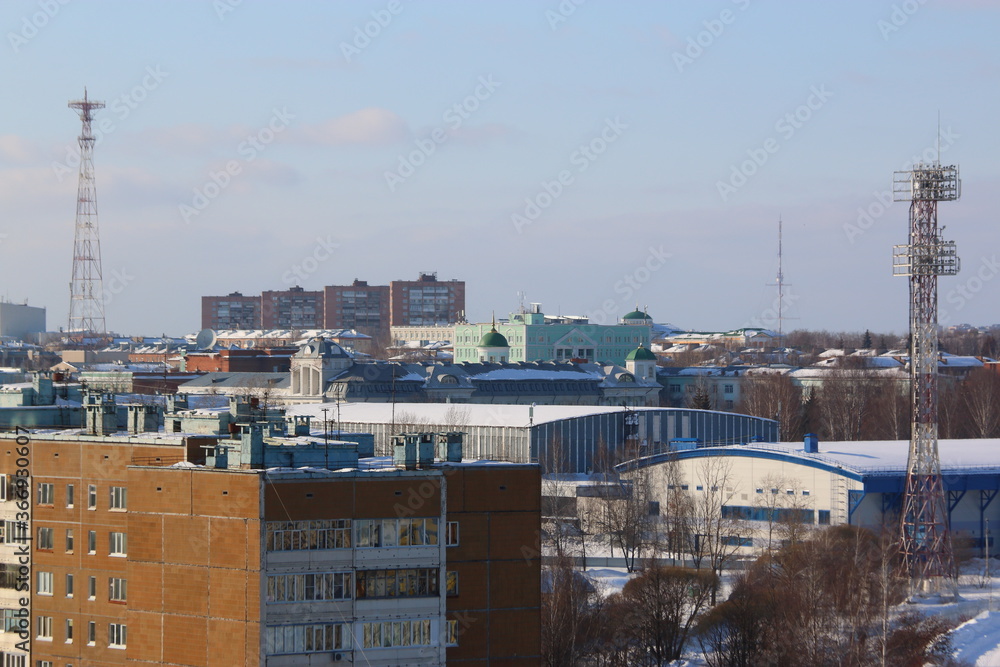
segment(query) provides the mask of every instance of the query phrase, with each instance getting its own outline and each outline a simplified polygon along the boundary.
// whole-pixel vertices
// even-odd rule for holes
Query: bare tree
[[[868,419],[875,403],[878,387],[870,372],[856,368],[843,368],[832,371],[824,381],[821,391],[820,408],[822,426],[825,438],[836,441],[859,440],[863,437],[862,428]]]
[[[708,606],[709,599],[718,587],[717,579],[713,573],[689,569],[654,565],[626,584],[617,600],[633,642],[633,650],[629,664],[658,666],[681,658],[694,623]]]
[[[735,512],[726,507],[735,495],[731,462],[722,457],[708,457],[702,458],[696,473],[696,485],[692,494],[693,516],[693,527],[696,532],[692,553],[697,567],[701,567],[702,562],[706,560],[713,574],[719,576],[729,560],[738,550],[744,540],[746,529],[745,521]],[[716,591],[712,591],[711,604],[716,604]]]
[[[596,623],[600,610],[600,598],[594,588],[572,565],[569,558],[559,558],[546,570],[541,603],[541,638],[543,664],[549,667],[574,667],[586,653],[588,645],[593,642],[597,629]]]
[[[779,440],[784,441],[800,440],[804,434],[803,428],[802,391],[801,387],[796,386],[787,374],[769,372],[744,375],[741,387],[741,395],[740,412],[754,416],[777,420],[779,425]]]
[[[608,477],[608,482],[600,486],[600,497],[601,509],[598,520],[601,532],[608,535],[613,555],[615,547],[622,552],[628,572],[635,571],[639,560],[646,549],[650,546],[653,526],[650,503],[653,499],[648,468],[641,468],[631,472],[625,477],[618,475]]]
[[[991,438],[1000,436],[1000,374],[984,368],[979,368],[971,372],[958,388],[959,402],[966,426],[966,436],[974,438]]]

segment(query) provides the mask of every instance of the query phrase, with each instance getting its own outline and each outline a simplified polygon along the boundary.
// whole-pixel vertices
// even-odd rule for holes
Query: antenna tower
[[[909,277],[910,369],[912,409],[912,430],[901,521],[901,554],[909,577],[911,597],[948,601],[957,597],[956,575],[938,449],[938,276],[958,274],[960,264],[954,242],[942,240],[937,218],[937,202],[954,201],[960,197],[960,183],[957,165],[942,166],[937,159],[933,164],[918,163],[909,171],[895,172],[893,180],[894,201],[909,201],[909,244],[895,246],[893,253],[893,275]]]
[[[786,318],[783,313],[784,301],[784,288],[791,285],[784,282],[783,265],[783,222],[779,215],[778,228],[778,268],[776,278],[776,282],[767,286],[775,286],[778,288],[777,311],[778,341],[779,345],[783,345],[783,323]]]
[[[84,99],[69,102],[68,107],[78,112],[82,122],[82,132],[78,139],[80,150],[79,182],[76,212],[68,332],[106,333],[106,327],[103,298],[102,273],[95,177],[93,163],[93,151],[95,140],[91,130],[92,111],[106,107],[103,102],[89,101],[85,87]]]

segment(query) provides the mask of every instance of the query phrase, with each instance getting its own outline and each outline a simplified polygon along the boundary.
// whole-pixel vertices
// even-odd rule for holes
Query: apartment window
[[[459,593],[459,588],[458,584],[459,576],[457,571],[446,571],[446,596],[457,596]]]
[[[110,489],[110,509],[115,510],[127,510],[127,487],[113,486]]]
[[[18,632],[20,628],[20,616],[16,615],[19,611],[15,609],[5,609],[0,610],[0,632],[4,633],[11,632]],[[0,660],[0,667],[4,667],[4,663]],[[27,625],[27,620],[24,624]]]
[[[65,548],[66,552],[73,552],[74,548],[74,529],[66,529],[65,540]]]
[[[5,473],[0,476],[0,501],[4,501],[8,500],[8,493],[9,477]]]
[[[54,529],[51,527],[39,527],[37,535],[37,543],[36,548],[39,550],[53,550],[54,534]]]
[[[446,546],[459,546],[459,522],[455,521],[448,521],[446,525]]]
[[[308,624],[306,625],[292,625],[268,626],[265,631],[265,651],[267,655],[275,655],[324,652],[340,650],[349,650],[351,646],[351,634],[344,624]]]
[[[96,641],[96,624],[93,620],[88,623],[88,645],[94,645]]]
[[[267,577],[267,602],[288,602],[342,600],[350,599],[352,595],[353,581],[352,572],[328,572],[326,573],[288,574],[271,576]]]
[[[125,602],[127,598],[127,582],[125,578],[117,578],[113,577],[109,579],[109,601]]]
[[[733,394],[734,392],[734,385],[732,384],[725,384],[723,390],[725,395],[726,394]]]
[[[53,667],[54,663],[52,661],[44,660],[38,660],[36,664],[37,664],[38,667]]]
[[[68,484],[66,488],[66,507],[70,508],[74,506],[75,492],[75,488],[73,484]]]
[[[74,593],[74,575],[69,572],[66,576],[66,597],[73,597]]]
[[[356,579],[356,595],[358,599],[437,596],[439,594],[438,579],[439,570],[435,568],[411,568],[407,569],[358,571]]]
[[[96,554],[96,550],[97,536],[96,531],[88,531],[88,554]]]
[[[52,641],[52,629],[53,617],[49,616],[37,616],[37,639]]]
[[[362,623],[363,648],[375,648],[409,646],[426,646],[431,644],[430,627],[430,620],[408,620],[404,621]]]
[[[109,554],[113,556],[123,556],[127,555],[127,535],[123,532],[109,532]]]
[[[49,572],[37,572],[37,593],[40,595],[53,595],[53,573]]]
[[[92,600],[96,599],[96,577],[90,576],[88,579],[88,599]]]
[[[109,623],[109,648],[126,648],[127,632],[127,628],[125,624]]]
[[[458,620],[447,620],[445,643],[449,646],[458,646]]]
[[[810,491],[808,490],[802,490],[801,495],[805,496],[809,496],[810,495]]]
[[[96,509],[97,505],[97,489],[96,485],[88,485],[88,509],[92,510]]]
[[[360,548],[365,547],[428,546],[437,545],[438,519],[434,518],[406,518],[402,519],[381,519],[359,520],[355,521],[356,531],[356,546]]]
[[[54,505],[54,484],[50,483],[38,483],[38,494],[37,505]]]
[[[73,619],[66,619],[66,643],[73,643]]]
[[[352,525],[350,520],[340,519],[341,520],[283,521],[266,522],[266,550],[271,551],[340,549],[350,548],[352,543],[351,539]]]

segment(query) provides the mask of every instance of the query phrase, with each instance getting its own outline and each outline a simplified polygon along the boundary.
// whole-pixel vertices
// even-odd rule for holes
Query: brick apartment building
[[[6,500],[1,501],[0,599],[6,632],[0,633],[0,667],[139,664],[164,665],[320,665],[337,661],[379,665],[539,665],[540,565],[534,549],[539,528],[540,476],[538,466],[461,463],[366,469],[348,442],[329,446],[306,438],[264,438],[259,425],[247,425],[237,438],[151,433],[104,435],[45,433],[0,434]],[[24,489],[31,517],[19,535],[16,520],[18,488]],[[21,617],[29,618],[30,655],[16,650]],[[30,553],[30,570],[18,569],[18,551]],[[31,471],[28,485],[17,487],[17,469]]]
[[[369,285],[366,281],[356,280],[350,285],[324,287],[322,291],[307,291],[298,286],[282,291],[264,291],[260,297],[244,296],[237,292],[224,296],[202,296],[202,327],[218,330],[241,329],[353,329],[389,344],[390,326],[421,326],[450,324],[464,320],[465,304],[465,282],[457,280],[438,280],[436,273],[420,273],[415,281],[391,281],[389,285]]]

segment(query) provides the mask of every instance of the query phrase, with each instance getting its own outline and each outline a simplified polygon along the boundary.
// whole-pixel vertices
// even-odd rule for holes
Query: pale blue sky
[[[0,4],[0,85],[7,93],[0,128],[0,296],[47,307],[50,329],[66,324],[76,178],[72,157],[80,122],[65,104],[88,90],[109,105],[95,117],[109,130],[95,149],[109,327],[122,333],[181,333],[198,329],[200,295],[343,284],[359,277],[377,285],[427,272],[466,280],[471,321],[516,309],[519,290],[548,311],[610,319],[644,304],[656,320],[696,330],[756,325],[774,326],[777,218],[785,220],[785,278],[791,285],[785,328],[905,331],[907,283],[891,276],[891,245],[906,242],[907,206],[897,203],[882,213],[877,196],[911,157],[933,147],[940,110],[945,162],[961,165],[964,198],[941,206],[940,218],[963,258],[963,273],[941,281],[943,322],[1000,323],[995,187],[1000,171],[996,114],[1000,74],[1000,12],[994,2],[607,2],[229,2],[112,2],[39,0]],[[411,173],[403,167],[420,143],[433,149]],[[221,189],[210,178],[228,165],[234,173]],[[871,208],[875,218],[859,226],[859,208]],[[367,44],[356,35],[367,27],[374,35]]]

